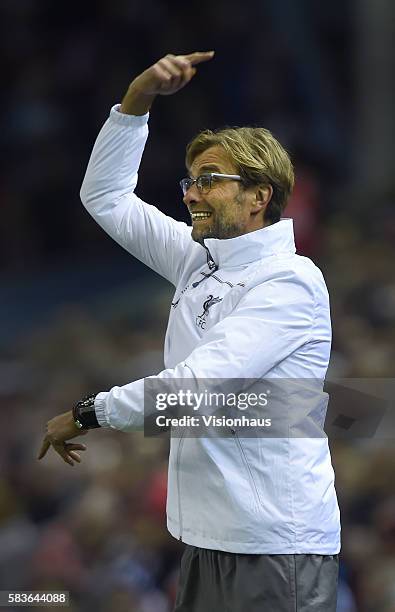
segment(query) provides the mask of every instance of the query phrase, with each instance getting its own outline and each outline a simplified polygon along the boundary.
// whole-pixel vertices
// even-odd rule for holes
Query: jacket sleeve
[[[155,377],[148,377],[152,381],[157,382],[159,392],[177,392],[180,379],[188,378],[192,393],[203,378],[213,392],[218,379],[256,379],[264,377],[279,363],[312,339],[315,306],[313,292],[308,285],[297,282],[286,273],[282,277],[264,283],[248,291],[231,313],[211,328],[207,332],[198,345],[185,360],[174,368],[164,370]],[[144,378],[121,387],[115,387],[107,393],[99,393],[94,403],[100,425],[127,431],[142,428],[144,418],[144,396]],[[323,342],[329,340],[323,331]]]
[[[164,214],[155,207],[143,202],[134,192],[137,183],[138,171],[148,133],[148,114],[143,116],[132,116],[118,112],[119,105],[111,109],[110,116],[102,128],[94,145],[80,193],[83,205],[97,222],[112,238],[133,255],[176,286],[181,272],[185,254],[192,241],[190,235],[192,229],[184,223],[178,222]]]

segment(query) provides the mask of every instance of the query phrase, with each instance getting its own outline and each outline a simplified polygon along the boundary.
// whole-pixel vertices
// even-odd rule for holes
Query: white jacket
[[[169,319],[165,343],[165,370],[153,378],[169,380],[187,378],[205,379],[244,378],[324,379],[330,355],[331,333],[328,293],[320,270],[308,259],[295,254],[292,220],[285,219],[271,226],[228,240],[206,239],[205,244],[213,261],[208,261],[207,250],[191,239],[191,227],[176,221],[141,200],[134,194],[138,170],[148,133],[148,115],[137,117],[121,114],[115,106],[95,143],[81,191],[84,206],[109,235],[133,255],[171,282],[176,288]],[[327,437],[240,438],[236,432],[232,438],[172,438],[169,460],[167,516],[169,532],[175,537],[195,546],[238,553],[294,554],[299,553],[336,554],[340,548],[340,522]],[[144,413],[144,379],[98,394],[95,403],[97,418],[102,426],[128,431],[142,428]],[[204,312],[203,305],[210,296],[221,298],[207,312],[202,326],[199,317]]]

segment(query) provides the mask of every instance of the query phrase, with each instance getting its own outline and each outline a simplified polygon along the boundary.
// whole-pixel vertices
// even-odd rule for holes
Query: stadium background
[[[52,454],[39,464],[35,459],[46,421],[89,391],[104,390],[162,369],[162,344],[172,289],[115,245],[96,225],[79,203],[79,189],[93,142],[112,105],[119,101],[131,78],[166,53],[216,49],[215,61],[201,67],[193,83],[175,96],[156,100],[150,124],[151,133],[140,174],[139,195],[180,220],[187,220],[177,181],[184,173],[184,145],[199,129],[230,124],[259,124],[270,128],[292,153],[297,169],[297,186],[287,214],[295,218],[298,251],[311,256],[324,271],[332,299],[334,341],[330,374],[343,377],[394,377],[395,337],[394,78],[393,38],[395,5],[391,0],[348,0],[317,3],[312,0],[188,1],[53,2],[42,0],[3,0],[0,9],[0,47],[2,119],[1,139],[0,310],[1,315],[0,378],[0,589],[70,589],[74,611],[168,612],[174,599],[181,546],[165,531],[166,442],[106,431],[89,433],[83,464],[72,469]],[[395,452],[392,438],[331,442],[344,530],[338,612],[395,612]]]

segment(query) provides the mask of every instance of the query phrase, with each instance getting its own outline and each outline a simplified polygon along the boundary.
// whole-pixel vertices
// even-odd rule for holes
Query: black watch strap
[[[96,415],[94,402],[97,394],[92,394],[87,396],[81,400],[77,402],[73,408],[73,418],[75,423],[78,428],[83,429],[89,429],[101,427],[97,419]]]

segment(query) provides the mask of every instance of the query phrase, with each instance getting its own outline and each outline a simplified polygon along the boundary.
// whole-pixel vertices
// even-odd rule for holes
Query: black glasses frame
[[[240,175],[233,174],[211,173],[205,173],[200,175],[195,179],[188,177],[184,178],[179,182],[183,195],[185,196],[188,190],[195,184],[198,189],[203,193],[209,191],[212,187],[212,181],[217,179],[224,180],[231,180],[243,182]]]

